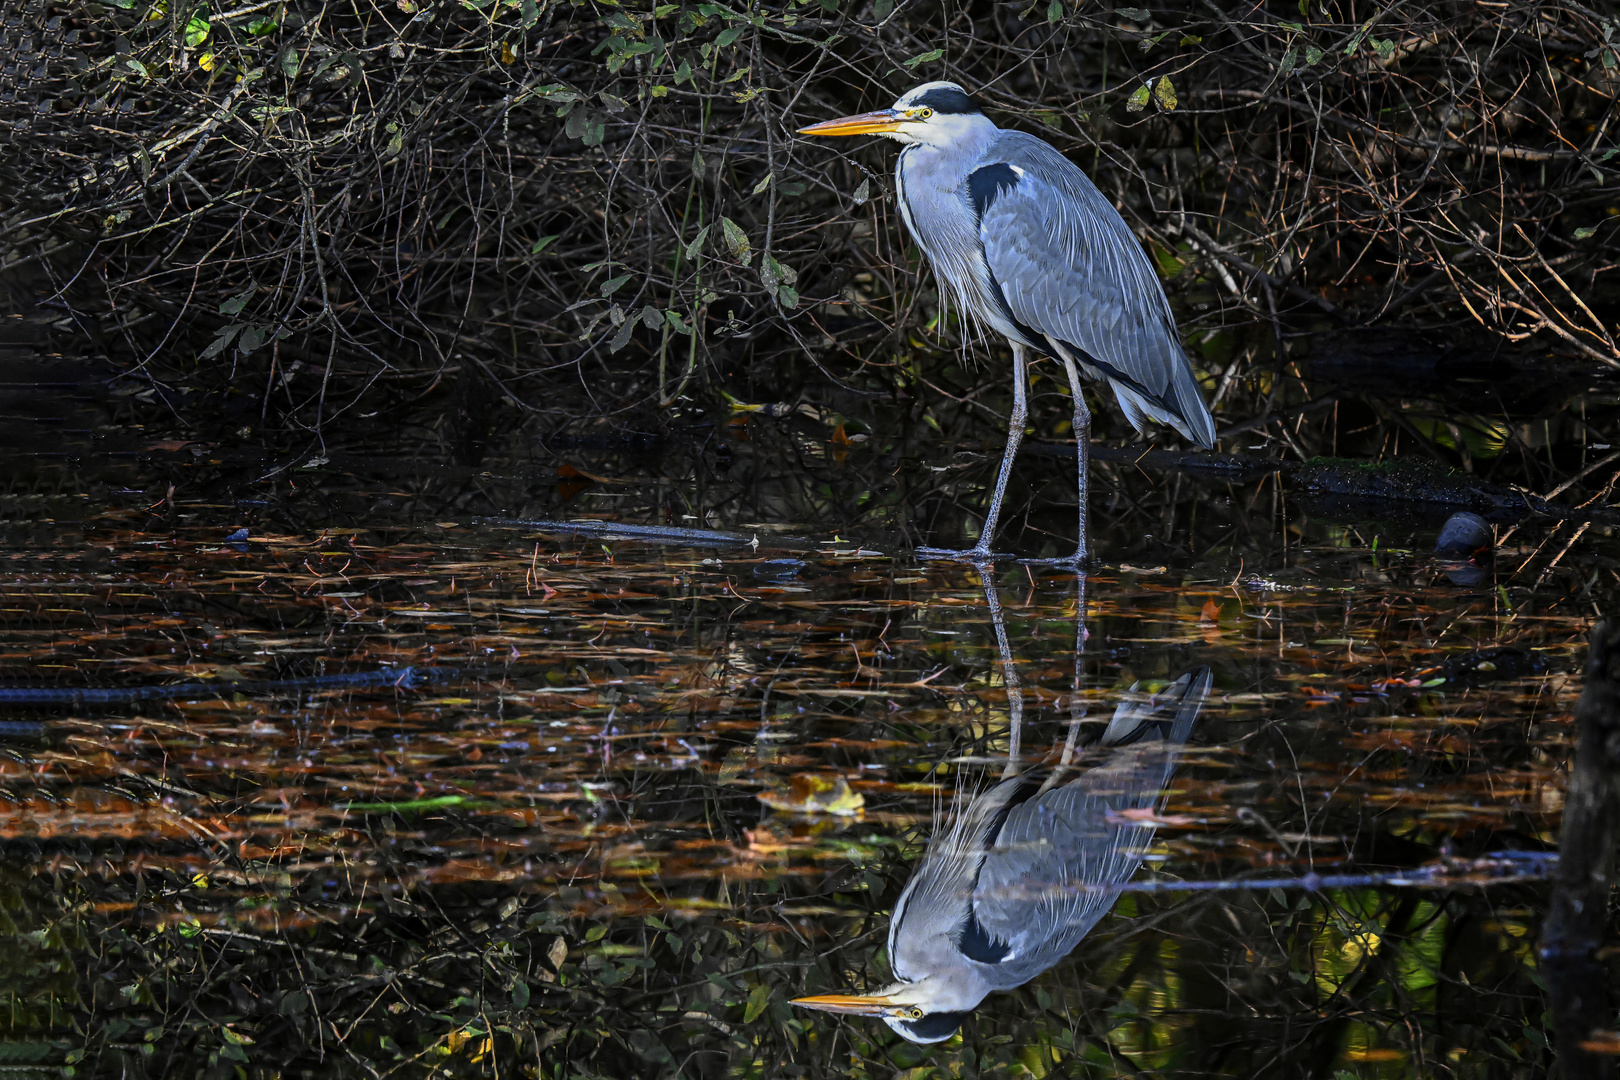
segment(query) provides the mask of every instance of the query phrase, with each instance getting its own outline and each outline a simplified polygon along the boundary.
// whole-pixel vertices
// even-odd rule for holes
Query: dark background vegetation
[[[154,0],[59,4],[6,0],[3,31],[0,269],[15,311],[51,315],[60,346],[105,359],[124,393],[174,410],[176,427],[217,437],[351,430],[372,414],[423,423],[446,453],[475,466],[501,433],[663,433],[729,395],[746,402],[828,401],[858,432],[920,396],[976,396],[980,377],[957,355],[957,327],[938,324],[934,287],[901,232],[889,187],[893,147],[798,138],[802,124],[883,103],[922,79],[954,78],[978,94],[997,121],[1040,133],[1085,166],[1154,252],[1224,429],[1278,406],[1278,374],[1323,331],[1379,325],[1441,334],[1407,339],[1408,368],[1467,342],[1460,364],[1550,351],[1600,367],[1617,362],[1620,171],[1614,104],[1620,80],[1620,23],[1581,3],[1190,3],[1152,8],[1065,3],[566,3],[529,0],[175,4]],[[1506,370],[1491,380],[1508,403],[1532,381]],[[992,360],[988,402],[999,403],[1004,369]],[[1124,431],[1110,407],[1102,434]]]
[[[119,569],[144,598],[53,599],[114,563],[36,522],[80,516],[78,473],[5,525],[41,558],[9,665],[117,622],[148,678],[186,678],[162,620],[308,637],[282,664],[448,656],[443,636],[331,644],[355,607],[463,602],[473,573],[493,598],[532,604],[527,551],[439,532],[386,594],[321,601],[327,579],[397,552],[397,531],[328,550],[281,536],[263,580],[297,585],[274,603],[185,577],[245,514],[256,536],[555,509],[632,477],[627,516],[838,529],[853,521],[942,542],[971,524],[1003,433],[1006,358],[993,342],[964,351],[893,211],[890,145],[805,142],[795,127],[883,103],[925,78],[960,80],[1005,124],[1040,133],[1084,166],[1150,246],[1217,414],[1225,449],[1280,458],[1418,459],[1573,504],[1603,498],[1614,484],[1620,199],[1620,20],[1580,3],[1207,3],[1157,7],[824,0],[768,5],[497,0],[56,4],[0,0],[0,281],[13,335],[44,357],[25,377],[65,370],[77,396],[69,438],[147,455],[106,477],[106,518],[89,529],[119,560],[161,534],[187,557]],[[1,903],[13,991],[5,1065],[112,1075],[456,1074],[882,1076],[942,1062],[959,1075],[1110,1075],[1130,1066],[1267,1075],[1542,1075],[1548,1060],[1539,988],[1528,960],[1539,896],[1530,885],[1493,892],[1266,894],[1229,905],[1152,897],[1126,905],[1137,935],[1099,938],[1067,996],[1034,986],[974,1021],[950,1058],[927,1058],[878,1029],[799,1026],[784,997],[862,983],[916,846],[906,829],[867,830],[833,868],[807,854],[783,877],[702,866],[678,916],[634,894],[641,859],[675,859],[705,828],[730,860],[761,814],[753,796],[675,777],[687,751],[668,744],[661,768],[608,768],[594,742],[613,714],[605,692],[569,709],[581,760],[521,779],[562,785],[542,836],[557,864],[523,880],[422,885],[421,868],[505,831],[469,810],[402,803],[332,836],[331,862],[374,857],[374,878],[283,873],[275,852],[222,854],[167,833],[8,843]],[[1265,479],[1245,487],[1153,473],[1105,454],[1096,503],[1109,557],[1197,569],[1149,633],[1118,625],[1104,686],[1141,640],[1180,639],[1219,578],[1286,565],[1291,541],[1375,541],[1360,511],[1319,512]],[[197,805],[227,821],[286,779],[281,763],[173,766],[163,745],[97,735],[67,752],[8,750],[6,784],[29,807]],[[691,562],[622,579],[632,599],[579,601],[565,681],[624,682],[597,645],[645,646],[645,625],[688,627],[691,674],[659,684],[674,717],[752,648],[769,627],[714,626],[682,607],[703,572],[712,597],[734,597],[736,582]],[[1620,561],[1573,549],[1592,523],[1574,518],[1502,543],[1501,591],[1456,602],[1457,640],[1546,632],[1523,649],[1557,651],[1620,586]],[[1512,729],[1482,750],[1451,735],[1350,745],[1299,702],[1263,719],[1255,766],[1288,760],[1290,724],[1327,759],[1320,790],[1375,750],[1389,783],[1432,784],[1504,762],[1530,772],[1520,719],[1560,709],[1533,680],[1476,708]],[[1027,551],[1074,526],[1061,392],[1043,379],[1010,529]],[[469,769],[506,684],[453,705],[345,699],[333,714],[404,731]],[[827,708],[837,731],[902,742],[895,765],[971,746],[972,717],[923,735],[855,701]],[[1271,655],[1248,616],[1350,569],[1263,580],[1200,631]],[[1388,593],[1367,592],[1357,647],[1409,610],[1438,625],[1452,595],[1401,577]],[[1466,830],[1367,814],[1388,865],[1429,860]],[[1540,841],[1560,735],[1547,723],[1535,783],[1499,826]],[[847,628],[816,614],[819,655],[876,666],[886,620]],[[1429,662],[1441,648],[1420,634],[1384,666],[1331,668],[1361,684]],[[62,446],[63,424],[43,411],[0,432],[6,446]],[[764,702],[747,696],[707,706],[716,725],[763,722]],[[1310,635],[1337,642],[1337,595],[1313,592]],[[1046,627],[1039,663],[1066,672],[1073,626]],[[1285,675],[1262,668],[1228,673],[1226,690],[1273,693]],[[950,662],[962,685],[994,667],[983,649]],[[1321,831],[1303,798],[1277,819],[1285,830]],[[223,703],[218,737],[264,745]],[[502,625],[456,640],[481,664]],[[1112,406],[1095,409],[1104,442],[1128,436]],[[713,757],[750,744],[751,729],[700,747]],[[589,888],[570,892],[579,851],[591,852]],[[600,856],[621,814],[623,864]],[[328,808],[337,794],[312,782],[296,798]],[[48,487],[28,473],[7,477],[8,495]],[[420,457],[438,470],[400,479],[401,462]],[[475,745],[439,745],[465,719]],[[1176,985],[1174,1022],[1152,1018]]]

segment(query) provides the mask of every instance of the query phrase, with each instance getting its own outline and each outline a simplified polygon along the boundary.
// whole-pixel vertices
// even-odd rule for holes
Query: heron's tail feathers
[[[1145,433],[1145,421],[1149,419],[1170,427],[1204,449],[1213,449],[1216,436],[1214,422],[1198,385],[1191,372],[1185,368],[1175,373],[1171,386],[1163,402],[1152,401],[1134,388],[1112,378],[1107,379],[1127,419],[1139,433]]]
[[[1212,673],[1207,666],[1183,674],[1156,694],[1144,696],[1138,693],[1140,683],[1134,684],[1119,704],[1100,741],[1103,747],[1113,747],[1148,741],[1162,741],[1176,747],[1186,742],[1212,685]]]

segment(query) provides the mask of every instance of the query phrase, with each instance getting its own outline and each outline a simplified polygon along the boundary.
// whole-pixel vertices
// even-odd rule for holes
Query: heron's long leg
[[[1027,366],[1024,347],[1014,342],[1012,346],[1014,362],[1014,397],[1009,422],[1008,437],[998,472],[995,488],[978,547],[989,551],[999,519],[1005,492],[1016,456],[1023,437],[1027,421]]]
[[[1081,378],[1075,362],[1065,357],[1063,362],[1070,382],[1074,413],[1073,428],[1076,441],[1078,506],[1078,537],[1075,561],[1079,564],[1089,558],[1089,515],[1088,511],[1089,477],[1089,442],[1091,417],[1085,401]],[[1085,621],[1083,584],[1080,618],[1083,635]]]
[[[979,541],[973,548],[965,550],[919,548],[916,553],[922,558],[952,558],[975,562],[989,562],[994,560],[991,547],[1001,511],[1003,499],[1015,458],[1022,440],[1027,419],[1027,369],[1025,349],[1021,344],[1012,343],[1014,359],[1014,396],[1006,445],[998,471],[996,483]]]

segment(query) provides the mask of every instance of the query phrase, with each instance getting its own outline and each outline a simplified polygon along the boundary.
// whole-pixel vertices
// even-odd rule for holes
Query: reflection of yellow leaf
[[[845,816],[855,815],[864,809],[864,797],[851,789],[847,781],[840,777],[829,777],[817,774],[803,773],[794,776],[787,785],[777,786],[759,794],[759,799],[773,809],[799,813],[823,813]]]

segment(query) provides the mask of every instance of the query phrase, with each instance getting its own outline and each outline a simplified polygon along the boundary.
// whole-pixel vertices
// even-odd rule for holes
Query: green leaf
[[[721,222],[723,235],[727,245],[734,257],[740,261],[746,262],[751,260],[751,244],[745,231],[728,217],[722,217]]]
[[[522,0],[521,9],[521,24],[524,30],[531,29],[539,22],[539,9],[536,0]]]
[[[290,79],[296,77],[299,71],[301,63],[300,55],[295,48],[288,48],[282,53],[279,66],[284,76]]]
[[[125,61],[126,66],[144,78],[150,78],[150,72],[146,65],[139,60],[130,58]]]
[[[1200,35],[1188,34],[1183,34],[1178,43],[1179,47],[1184,47],[1201,44],[1204,40]]]
[[[531,254],[539,254],[559,238],[560,234],[554,234],[542,237],[535,242],[531,248]]]
[[[531,990],[526,981],[519,979],[514,982],[511,995],[512,1006],[515,1011],[521,1011],[527,1008],[531,998]]]
[[[721,32],[716,38],[715,43],[717,47],[722,48],[728,47],[735,43],[742,33],[744,28],[740,27],[731,27]]]
[[[1062,19],[1064,12],[1063,0],[1051,0],[1047,10],[1047,20],[1049,24],[1058,22]]]
[[[691,337],[693,331],[680,314],[671,310],[666,310],[664,314],[667,323],[674,332]]]
[[[1311,66],[1318,62],[1325,53],[1322,49],[1314,45],[1307,45],[1304,51],[1304,62],[1306,66]]]
[[[799,293],[791,286],[785,284],[778,287],[776,296],[780,305],[785,308],[792,308],[797,306],[800,301]]]
[[[1577,228],[1573,234],[1576,239],[1586,239],[1597,233],[1597,226]]]
[[[274,18],[261,16],[252,20],[247,27],[248,33],[253,36],[266,36],[276,31],[279,25]]]
[[[699,231],[694,239],[683,249],[686,259],[694,259],[699,254],[712,226],[706,224]]]
[[[218,309],[221,314],[234,316],[240,314],[248,301],[252,298],[256,290],[250,287],[237,295],[222,302]]]
[[[1298,54],[1298,49],[1290,47],[1285,53],[1278,65],[1278,78],[1286,77],[1292,70],[1297,62]]]
[[[617,291],[632,278],[633,274],[626,274],[617,277],[611,278],[604,283],[600,291],[600,296],[607,298]]]
[[[1128,99],[1126,106],[1128,111],[1133,113],[1140,112],[1146,107],[1150,99],[1151,89],[1148,85],[1144,84],[1132,93]]]
[[[751,192],[752,195],[758,195],[767,190],[771,183],[774,177],[774,173],[769,173],[757,184],[754,187]]]
[[[225,349],[243,328],[241,324],[230,324],[216,331],[216,338],[201,352],[201,358],[207,359],[217,356]]]
[[[384,813],[416,811],[458,806],[467,801],[464,796],[455,795],[421,799],[387,802],[339,804],[341,808],[349,811],[367,813]]]
[[[626,318],[621,324],[609,344],[609,352],[615,354],[627,345],[637,325],[637,319]]]
[[[894,7],[894,0],[874,0],[872,8],[872,16],[875,21],[881,22],[889,17],[893,13]]]
[[[597,941],[606,935],[606,926],[597,924],[590,927],[585,934],[585,941],[589,943]]]
[[[745,1010],[743,1023],[747,1024],[754,1022],[764,1010],[769,1002],[771,995],[771,989],[768,984],[762,983],[755,986],[750,993]]]
[[[1393,59],[1395,52],[1395,43],[1389,39],[1378,39],[1374,38],[1369,41],[1383,62],[1387,63]]]
[[[1151,18],[1151,14],[1146,8],[1122,7],[1114,9],[1114,14],[1120,18],[1134,22],[1146,22]]]
[[[1177,106],[1178,100],[1174,86],[1168,76],[1161,76],[1154,86],[1153,95],[1160,107],[1167,111],[1173,111]]]
[[[210,35],[211,27],[210,22],[206,16],[198,14],[192,17],[187,23],[184,34],[184,40],[187,47],[194,48],[198,47],[205,43]]]
[[[918,55],[904,61],[904,66],[910,68],[914,68],[923,63],[931,63],[940,59],[944,54],[944,49],[935,49]]]
[[[853,203],[856,207],[862,205],[870,198],[870,183],[869,178],[863,178],[852,195]]]
[[[237,345],[239,351],[245,355],[251,353],[264,344],[269,336],[269,331],[261,327],[251,325],[244,328],[240,335]]]

